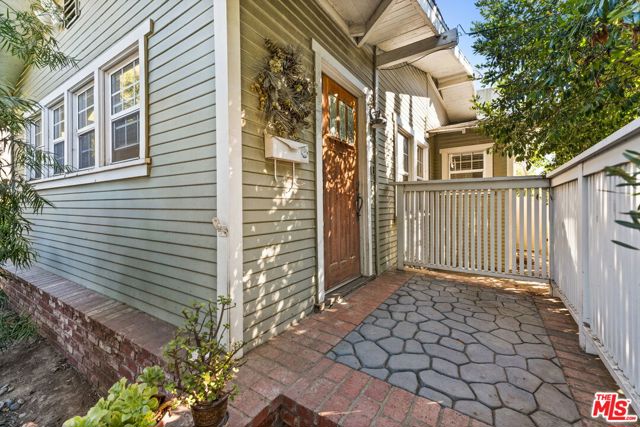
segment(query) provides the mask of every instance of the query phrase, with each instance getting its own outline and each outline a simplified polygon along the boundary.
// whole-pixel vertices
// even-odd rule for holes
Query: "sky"
[[[479,12],[475,6],[474,0],[437,0],[437,5],[440,10],[443,17],[450,29],[460,25],[465,31],[470,32],[472,22],[482,20]],[[484,61],[481,56],[474,54],[472,47],[473,41],[473,37],[465,34],[459,28],[459,47],[468,60],[475,68]]]

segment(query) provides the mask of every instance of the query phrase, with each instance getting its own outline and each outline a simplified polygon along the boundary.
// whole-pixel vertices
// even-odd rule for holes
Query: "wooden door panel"
[[[325,286],[328,289],[346,281],[360,276],[360,242],[357,206],[358,189],[357,138],[357,98],[326,76],[323,76],[323,162],[324,194]]]

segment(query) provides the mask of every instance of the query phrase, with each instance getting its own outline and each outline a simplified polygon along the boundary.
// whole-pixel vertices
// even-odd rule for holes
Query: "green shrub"
[[[106,398],[101,398],[87,413],[84,417],[77,416],[66,421],[62,427],[153,427],[157,422],[156,416],[160,405],[158,398],[158,388],[164,381],[164,372],[159,366],[145,368],[142,374],[138,377],[136,382],[129,384],[126,379],[122,378],[111,387]]]

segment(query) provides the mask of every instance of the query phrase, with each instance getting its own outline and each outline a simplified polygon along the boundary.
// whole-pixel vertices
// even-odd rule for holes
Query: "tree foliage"
[[[0,265],[9,260],[18,267],[26,267],[36,258],[29,237],[32,225],[26,216],[31,213],[38,214],[50,203],[38,193],[25,176],[25,171],[30,170],[42,173],[49,167],[66,168],[57,164],[52,154],[37,149],[25,142],[26,129],[32,122],[28,117],[39,111],[40,107],[35,101],[21,97],[20,84],[12,86],[0,80]],[[7,7],[6,13],[0,15],[0,55],[9,55],[17,57],[28,67],[46,67],[53,70],[74,64],[74,60],[60,51],[54,36],[54,28],[46,23],[60,12],[52,6],[46,9],[41,2],[35,2],[28,11],[16,11],[0,0],[0,7]]]
[[[631,168],[627,169],[623,166],[611,167],[605,169],[609,176],[616,176],[621,178],[621,182],[616,185],[621,188],[629,187],[631,190],[631,195],[633,198],[640,196],[640,152],[633,150],[627,150],[623,155],[630,163]],[[614,220],[617,224],[640,233],[640,204],[636,208],[623,213],[629,217],[630,221],[622,220]],[[640,250],[640,249],[622,241],[612,240],[615,243],[623,247],[634,250]]]
[[[640,2],[635,0],[476,0],[484,21],[474,23],[473,31],[477,35],[473,50],[487,58],[482,67],[482,84],[496,88],[496,99],[475,104],[483,117],[482,130],[496,141],[496,150],[519,160],[549,168],[565,162],[640,115]]]

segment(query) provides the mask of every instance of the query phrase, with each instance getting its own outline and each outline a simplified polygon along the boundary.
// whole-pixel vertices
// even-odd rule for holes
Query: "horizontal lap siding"
[[[280,162],[277,166],[278,183],[274,177],[273,160],[265,160],[263,135],[264,119],[258,108],[258,99],[250,87],[267,53],[263,43],[265,37],[281,43],[294,45],[299,49],[310,79],[314,74],[314,53],[311,49],[311,39],[315,38],[366,84],[370,84],[370,57],[366,50],[358,49],[345,37],[315,2],[246,0],[241,2],[241,26],[242,98],[245,121],[243,129],[244,267],[245,339],[255,345],[286,328],[291,322],[311,312],[314,303],[317,284],[315,165],[315,147],[314,124],[302,134],[301,140],[309,146],[310,164],[296,166],[296,183],[291,187],[291,163]]]
[[[391,70],[380,70],[379,75],[380,83],[379,108],[386,113],[388,119],[386,128],[384,132],[378,131],[378,176],[379,196],[378,200],[379,218],[379,260],[382,271],[395,267],[397,258],[397,240],[396,225],[395,188],[392,183],[396,181],[396,159],[397,151],[394,128],[393,117],[397,118],[398,125],[413,133],[415,141],[425,140],[427,129],[438,127],[446,123],[446,113],[442,105],[433,96],[433,90],[428,87],[428,80],[426,74],[412,66],[402,66]]]
[[[210,222],[216,210],[215,93],[213,6],[211,1],[150,1],[128,2],[121,0],[112,2],[82,1],[81,18],[59,37],[61,49],[78,59],[80,69],[148,18],[154,20],[154,31],[148,41],[149,152],[152,164],[149,177],[137,178],[47,190],[41,193],[56,206],[46,209],[42,215],[33,217],[35,223],[33,235],[41,266],[74,281],[175,324],[180,323],[180,311],[197,299],[215,298],[216,280],[216,239]],[[25,92],[39,100],[74,74],[72,69],[55,72],[35,71],[28,76]]]
[[[372,59],[370,47],[358,49],[340,30],[315,2],[243,0],[241,4],[241,39],[242,101],[244,113],[243,142],[244,270],[244,317],[245,339],[253,346],[276,334],[312,310],[317,289],[317,279],[315,163],[315,122],[300,138],[310,149],[309,165],[296,165],[296,183],[291,187],[291,163],[279,162],[275,182],[273,161],[265,159],[263,133],[265,126],[263,115],[258,109],[258,99],[250,87],[267,54],[264,44],[264,37],[298,48],[310,78],[314,77],[314,53],[311,48],[312,39],[316,40],[365,85],[372,87]],[[385,91],[392,92],[398,103],[392,108],[402,114],[405,123],[411,123],[416,132],[424,132],[425,126],[436,127],[441,124],[441,108],[426,99],[426,75],[411,66],[401,70],[381,72],[380,92],[381,108],[385,108]],[[381,234],[380,247],[383,269],[391,268],[395,262],[394,188],[390,185],[395,176],[392,131],[379,130],[377,136],[379,161]],[[319,91],[321,82],[316,82]]]

